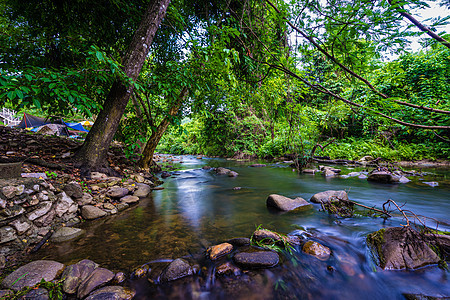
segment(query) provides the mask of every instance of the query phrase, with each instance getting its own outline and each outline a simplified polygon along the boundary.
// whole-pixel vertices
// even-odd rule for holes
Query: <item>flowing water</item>
[[[188,257],[199,262],[201,270],[200,275],[186,280],[179,280],[172,284],[159,286],[149,284],[146,280],[132,280],[128,283],[138,291],[137,299],[171,298],[212,299],[222,298],[265,299],[404,299],[404,294],[419,294],[450,297],[450,273],[435,266],[431,266],[413,271],[384,271],[377,267],[365,241],[366,235],[383,227],[398,226],[405,223],[400,216],[389,219],[361,216],[350,218],[336,218],[323,211],[315,204],[313,210],[302,212],[278,214],[267,209],[265,202],[268,195],[274,193],[293,198],[300,196],[308,201],[313,194],[331,189],[348,191],[350,199],[365,205],[380,208],[386,200],[391,199],[418,214],[447,223],[439,226],[440,230],[450,231],[450,172],[446,170],[425,170],[436,174],[426,179],[441,182],[438,187],[430,187],[418,178],[407,184],[377,184],[356,178],[325,178],[320,175],[298,174],[285,164],[268,163],[266,168],[250,168],[250,163],[220,159],[198,159],[184,155],[182,164],[176,164],[181,169],[163,183],[164,190],[153,191],[150,197],[142,200],[136,205],[114,216],[82,224],[87,233],[81,240],[49,245],[38,254],[39,258],[53,259],[67,264],[88,258],[111,270],[130,272],[137,267],[149,262],[157,262],[161,264],[179,257]],[[236,278],[223,278],[219,280],[214,276],[214,264],[201,259],[206,248],[234,237],[249,237],[260,223],[263,227],[285,234],[305,231],[312,235],[313,239],[331,248],[333,255],[328,261],[324,262],[305,254],[298,248],[291,254],[285,253],[280,265],[271,269],[249,272]],[[200,169],[203,165],[227,167],[239,173],[237,178],[216,175],[212,172]],[[339,166],[346,173],[357,170]],[[435,225],[432,219],[426,221],[428,225]]]

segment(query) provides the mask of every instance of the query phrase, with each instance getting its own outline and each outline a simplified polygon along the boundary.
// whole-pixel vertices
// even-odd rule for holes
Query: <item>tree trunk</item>
[[[76,158],[78,162],[77,167],[81,168],[83,176],[89,176],[89,172],[95,170],[110,173],[107,160],[106,160],[109,147],[117,130],[121,118],[124,112],[130,96],[134,89],[133,85],[127,86],[124,82],[117,80],[113,84],[111,89],[106,99],[102,110],[98,116],[83,145],[78,152]],[[149,5],[137,30],[134,35],[126,53],[123,59],[123,69],[126,75],[134,81],[138,78],[139,74],[147,56],[154,37],[165,15],[168,6],[171,0],[152,0]]]
[[[185,86],[180,93],[176,101],[169,111],[167,116],[163,119],[156,129],[152,131],[152,135],[147,142],[145,147],[142,153],[142,157],[140,161],[141,167],[145,169],[149,169],[152,164],[153,155],[158,144],[165,132],[170,123],[170,118],[176,115],[181,107],[185,98],[186,98],[188,94],[188,90]]]

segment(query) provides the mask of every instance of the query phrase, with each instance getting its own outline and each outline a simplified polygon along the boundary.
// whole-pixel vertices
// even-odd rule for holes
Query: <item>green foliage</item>
[[[26,287],[19,291],[11,295],[6,295],[4,299],[3,297],[2,299],[13,300],[24,299],[24,296],[31,291],[40,288],[47,290],[48,292],[49,299],[61,300],[64,299],[63,284],[63,280],[58,280],[50,282],[46,281],[43,278],[41,281],[32,287]]]
[[[281,253],[285,252],[286,251],[290,254],[292,254],[292,252],[296,252],[296,250],[292,244],[288,242],[288,240],[287,236],[270,230],[262,227],[262,224],[259,224],[255,230],[255,231],[260,230],[265,230],[271,232],[276,235],[280,237],[280,239],[276,240],[272,238],[266,238],[258,241],[254,238],[253,234],[250,239],[250,244],[256,246],[274,251]]]

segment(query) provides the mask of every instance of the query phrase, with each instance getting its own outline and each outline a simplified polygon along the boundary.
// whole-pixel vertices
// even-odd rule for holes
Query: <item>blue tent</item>
[[[86,129],[78,122],[79,123],[68,123],[64,122],[65,125],[70,128],[74,130],[88,132],[90,131]]]

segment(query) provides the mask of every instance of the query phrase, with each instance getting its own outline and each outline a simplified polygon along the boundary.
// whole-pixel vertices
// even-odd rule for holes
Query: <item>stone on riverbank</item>
[[[55,279],[64,269],[64,265],[58,262],[54,261],[42,260],[38,260],[30,263],[19,268],[5,278],[2,283],[2,287],[16,291],[18,291],[25,287],[31,287],[38,283],[43,279],[46,281],[51,281]]]
[[[89,259],[85,259],[75,264],[71,265],[67,267],[62,276],[63,280],[63,291],[69,294],[73,294],[77,293],[80,283],[85,281],[99,265]]]
[[[268,251],[260,251],[256,252],[245,252],[237,253],[233,258],[236,264],[243,268],[247,269],[264,268],[268,268],[276,266],[279,262],[279,256],[276,252]]]
[[[285,236],[273,231],[268,230],[264,229],[259,229],[254,232],[252,236],[252,239],[263,244],[267,244],[270,245],[274,243],[274,242],[280,246],[284,246],[287,242],[288,243],[292,245],[298,245],[300,244],[300,240],[298,237],[294,236]]]
[[[262,167],[266,167],[266,165],[264,164],[253,164],[249,166],[251,167],[258,168]]]
[[[114,273],[104,268],[96,268],[91,274],[91,275],[82,282],[81,281],[80,285],[78,289],[77,296],[79,298],[83,298],[90,294],[92,291],[102,286],[107,284],[109,282],[114,278]]]
[[[106,212],[99,208],[95,206],[90,205],[86,205],[81,208],[81,213],[83,218],[89,220],[96,219],[107,215],[107,212]]]
[[[230,177],[237,177],[239,174],[236,172],[226,168],[220,167],[219,167],[215,169],[216,174],[221,175],[228,175]]]
[[[109,188],[106,194],[108,197],[115,198],[121,198],[125,196],[129,193],[129,190],[127,188],[123,188],[118,186],[114,186],[110,188]]]
[[[62,242],[67,241],[78,238],[86,232],[82,229],[69,227],[61,227],[52,235],[51,240],[51,241],[56,242]]]
[[[308,241],[304,245],[303,244],[302,251],[319,259],[320,260],[325,261],[329,258],[331,254],[331,250],[327,247],[320,244],[320,243],[313,241]]]
[[[137,183],[137,190],[134,191],[133,196],[140,197],[147,197],[151,191],[152,190],[150,186],[146,184],[142,183]]]
[[[64,187],[64,191],[69,197],[80,198],[83,196],[83,191],[81,186],[78,182],[74,181],[73,181],[69,183]]]
[[[348,200],[348,194],[343,190],[330,190],[326,191],[317,193],[311,197],[310,201],[314,203],[319,203],[319,204],[323,203],[323,204],[332,202],[334,200]]]
[[[120,199],[121,203],[131,204],[135,203],[139,201],[139,197],[135,196],[127,195],[129,196],[126,196]]]
[[[296,209],[307,209],[312,208],[312,205],[302,198],[300,197],[293,199],[279,195],[275,194],[270,194],[266,201],[266,204],[268,207],[272,207],[282,211],[290,211]]]
[[[414,269],[431,264],[435,264],[439,262],[440,258],[438,256],[429,246],[426,240],[417,231],[407,226],[405,227],[391,227],[380,230],[370,234],[367,237],[367,243],[372,246],[379,259],[379,264],[382,269]]]
[[[179,258],[169,264],[165,270],[162,273],[160,278],[161,282],[167,282],[176,280],[184,277],[193,275],[193,271],[192,268],[186,260]]]

